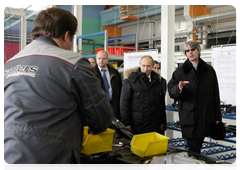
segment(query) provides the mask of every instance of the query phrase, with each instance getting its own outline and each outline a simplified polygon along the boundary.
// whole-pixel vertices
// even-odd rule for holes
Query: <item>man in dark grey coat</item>
[[[171,79],[168,84],[168,91],[171,98],[178,100],[179,120],[181,127],[182,133],[182,137],[187,139],[189,150],[200,154],[202,145],[204,138],[210,134],[210,125],[214,124],[214,123],[218,124],[221,120],[220,102],[219,95],[219,90],[218,83],[215,71],[211,66],[206,64],[200,57],[201,48],[197,42],[193,41],[188,41],[185,45],[185,49],[184,53],[188,58],[181,67],[176,70],[173,74]]]
[[[151,56],[143,56],[140,62],[140,67],[136,67],[125,71],[125,78],[121,94],[120,106],[122,119],[122,123],[130,130],[132,130],[133,134],[138,134],[150,132],[156,132],[164,134],[164,125],[166,122],[166,114],[165,99],[164,92],[163,83],[159,74],[152,70],[153,68],[154,62]]]
[[[6,162],[11,164],[15,163],[22,164],[59,164],[80,163],[80,159],[83,136],[83,128],[85,122],[89,127],[90,133],[97,134],[106,130],[110,125],[113,118],[113,112],[105,94],[100,85],[87,59],[71,51],[73,44],[73,38],[77,28],[77,19],[68,11],[58,8],[50,8],[40,12],[35,19],[34,28],[31,34],[33,41],[4,65],[4,157]]]

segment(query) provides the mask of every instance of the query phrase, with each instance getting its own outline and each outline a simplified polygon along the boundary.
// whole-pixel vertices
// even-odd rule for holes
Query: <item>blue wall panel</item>
[[[83,5],[83,12],[82,14],[83,18],[86,18],[100,20],[101,18],[101,17],[99,13],[104,10],[105,6],[106,5]]]
[[[82,22],[82,35],[84,35],[98,32],[102,31],[101,22],[100,12],[105,9],[105,5],[83,5]],[[102,44],[105,42],[103,41],[104,37],[102,34],[98,36],[89,37],[86,39],[90,39],[94,41],[94,43],[98,44]],[[96,46],[83,44],[82,46],[82,50],[94,50],[97,48],[99,48],[103,46],[94,45]],[[82,51],[83,55],[89,55],[94,53],[92,52]],[[83,42],[88,42],[84,40]],[[91,40],[90,43],[93,43]]]

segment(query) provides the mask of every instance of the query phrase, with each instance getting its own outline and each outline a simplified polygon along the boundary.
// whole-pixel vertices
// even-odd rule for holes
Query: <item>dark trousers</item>
[[[187,138],[187,142],[189,149],[190,152],[194,152],[200,154],[201,152],[202,145],[204,140],[204,136],[203,138]]]

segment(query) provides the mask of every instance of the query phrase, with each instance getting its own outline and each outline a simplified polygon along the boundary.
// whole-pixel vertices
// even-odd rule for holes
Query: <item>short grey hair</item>
[[[108,59],[108,52],[104,51],[105,50],[101,50],[97,52],[96,57],[97,58],[98,53],[105,53]]]
[[[186,46],[188,46],[188,45],[192,48],[198,49],[199,53],[199,57],[200,59],[201,48],[199,44],[198,43],[198,42],[191,40],[186,42],[185,41],[184,49],[183,53],[187,56],[185,50],[186,50]]]
[[[154,66],[154,62],[153,58],[149,55],[144,55],[140,60],[140,64],[143,58],[148,58],[152,60],[152,66]]]

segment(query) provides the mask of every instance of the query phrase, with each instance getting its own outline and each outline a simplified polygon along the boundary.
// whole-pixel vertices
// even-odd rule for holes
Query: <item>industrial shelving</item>
[[[108,47],[108,41],[120,40],[122,39],[131,38],[135,38],[135,48],[134,48],[137,52],[138,50],[138,43],[137,34],[135,34],[124,36],[116,37],[112,38],[108,38],[108,31],[106,30],[104,31],[98,32],[90,34],[79,36],[76,38],[76,44],[78,47],[78,40],[81,39],[94,36],[100,35],[104,35],[104,50],[107,51]],[[110,54],[109,57],[110,60],[123,60],[123,56],[121,55],[114,55]],[[88,58],[91,57],[96,57],[96,54],[91,54],[93,55],[87,55],[83,56]],[[122,47],[116,46],[111,46],[111,48],[120,48]]]
[[[221,161],[222,160],[227,161],[231,159],[236,159],[236,148],[233,146],[228,146],[221,144],[220,144],[217,142],[212,141],[211,137],[209,136],[206,138],[210,138],[210,142],[206,141],[203,142],[201,154],[205,156],[210,157],[216,158]],[[188,150],[187,143],[186,139],[182,138],[171,138],[168,143],[169,146],[180,148],[186,150]],[[229,143],[237,144],[236,143],[236,134],[235,134],[232,132],[226,132],[226,137],[222,141]],[[167,124],[167,128],[172,130],[181,132],[181,128],[178,122],[172,121],[174,122],[168,122]],[[236,112],[231,113],[227,113],[223,111],[222,112],[222,117],[223,119],[227,119],[236,120]],[[166,110],[176,112],[178,112],[178,110],[176,106],[175,108],[170,105],[166,105]]]

